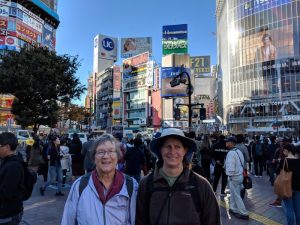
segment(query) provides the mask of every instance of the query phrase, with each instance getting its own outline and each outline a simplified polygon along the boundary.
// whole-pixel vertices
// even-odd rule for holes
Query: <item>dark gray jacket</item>
[[[19,156],[14,155],[8,156],[4,158],[0,167],[0,219],[12,217],[23,211],[23,203],[22,199],[23,195],[23,184],[24,174],[23,169],[22,160]]]
[[[84,157],[84,170],[90,171],[94,169],[95,167],[95,166],[94,162],[90,153],[90,150],[94,142],[93,140],[89,140],[89,141],[84,143],[82,147],[81,153]]]

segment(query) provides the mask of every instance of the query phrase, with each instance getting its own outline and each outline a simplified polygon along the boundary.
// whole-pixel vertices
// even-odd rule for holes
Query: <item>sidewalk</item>
[[[246,208],[250,213],[250,220],[248,221],[238,219],[233,216],[229,214],[229,194],[225,197],[221,197],[217,194],[221,211],[222,224],[239,225],[245,224],[250,225],[263,224],[274,225],[285,224],[285,218],[283,208],[278,208],[270,207],[269,204],[273,202],[276,197],[273,188],[268,180],[270,178],[265,175],[261,178],[257,178],[251,175],[253,183],[253,188],[247,191],[246,195],[244,200]],[[217,189],[220,190],[220,185]]]
[[[285,224],[285,218],[282,208],[274,208],[269,206],[269,203],[273,202],[275,198],[273,188],[268,181],[268,177],[264,174],[263,178],[256,178],[252,175],[253,186],[252,190],[248,190],[244,201],[247,209],[250,211],[250,220],[248,221],[238,219],[230,215],[228,211],[229,203],[228,204],[229,194],[225,197],[221,197],[217,193],[217,198],[220,205],[222,224],[225,225],[241,225],[245,224],[250,225],[256,225],[261,224],[274,225]],[[52,225],[59,225],[61,220],[65,202],[70,188],[64,188],[62,192],[66,195],[62,197],[55,196],[55,190],[51,188],[46,189],[44,197],[40,195],[39,190],[40,186],[43,184],[41,175],[36,185],[32,196],[28,201],[24,202],[24,208],[23,225],[39,225],[43,224]],[[220,191],[220,187],[218,187],[218,191]]]

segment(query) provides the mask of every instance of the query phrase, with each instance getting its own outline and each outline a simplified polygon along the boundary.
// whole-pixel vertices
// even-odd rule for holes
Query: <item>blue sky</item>
[[[150,1],[140,0],[58,0],[58,12],[60,19],[60,24],[57,30],[57,42],[56,49],[58,54],[78,55],[81,62],[81,65],[77,72],[77,76],[80,77],[81,83],[86,85],[89,72],[92,72],[93,62],[93,39],[98,34],[108,35],[114,37],[152,37],[153,48],[153,59],[161,64],[162,50],[162,25],[184,24],[188,24],[188,51],[191,56],[210,55],[212,64],[216,64],[216,39],[213,33],[216,29],[215,21],[215,0],[187,0],[183,1],[177,0],[154,0]],[[81,105],[85,96],[81,96]],[[121,61],[119,58],[119,65]]]

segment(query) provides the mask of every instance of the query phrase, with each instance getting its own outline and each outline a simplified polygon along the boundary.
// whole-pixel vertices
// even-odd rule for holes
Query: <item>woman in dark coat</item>
[[[84,174],[84,168],[83,166],[84,162],[84,158],[81,153],[82,147],[82,142],[81,142],[77,133],[73,133],[73,138],[70,144],[69,149],[69,153],[71,154],[72,160],[72,175],[73,180],[80,176]]]

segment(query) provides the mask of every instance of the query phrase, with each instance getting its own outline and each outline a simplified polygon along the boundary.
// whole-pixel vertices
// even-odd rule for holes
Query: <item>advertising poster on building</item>
[[[239,17],[243,17],[247,16],[252,15],[259,12],[283,5],[291,2],[291,0],[245,0],[243,4],[242,3],[238,9],[238,13]]]
[[[116,38],[104,35],[97,35],[94,39],[94,53],[98,54],[95,56],[98,58],[99,58],[117,61],[118,51],[117,52],[118,44],[118,39]]]
[[[4,5],[0,5],[0,16],[7,17],[9,16],[9,7]]]
[[[120,67],[118,66],[114,66],[113,71],[113,90],[116,91],[120,91],[121,89],[121,74]]]
[[[40,34],[36,31],[23,23],[24,22],[18,21],[17,20],[16,29],[17,33],[21,39],[26,40],[24,41],[28,42],[32,44],[32,43],[36,43],[38,40],[38,36],[40,36]]]
[[[161,70],[161,97],[169,97],[188,96],[187,93],[187,85],[186,85],[184,84],[179,84],[178,86],[172,87],[171,86],[170,82],[178,75],[182,72],[186,72],[190,74],[190,73],[189,69],[185,68],[177,67],[162,67]],[[186,84],[187,84],[188,81],[187,80],[186,75],[183,75],[183,79],[185,76],[186,82]]]
[[[30,16],[25,13],[23,13],[23,23],[24,23],[33,29],[39,32],[40,33],[42,33],[43,29],[43,24],[39,22]]]
[[[285,59],[294,56],[294,48],[293,29],[292,25],[288,25],[277,28],[262,31],[243,37],[239,38],[238,43],[239,48],[235,48],[233,51],[234,46],[232,46],[233,53],[237,56],[237,63],[242,66],[251,64],[256,63],[268,62],[273,61],[273,65],[275,62],[275,60],[281,59]],[[242,48],[242,46],[250,46],[247,48]]]
[[[50,51],[55,49],[55,32],[54,28],[50,25],[46,23],[45,23],[43,27],[43,28],[42,45],[48,47]]]
[[[123,79],[129,79],[133,77],[133,76],[137,76],[141,74],[146,74],[147,72],[147,64],[149,60],[149,52],[145,52],[136,56],[123,60]]]
[[[175,53],[187,53],[188,51],[188,37],[187,24],[182,24],[178,25],[169,25],[163,26],[162,30],[163,34],[162,37],[163,51],[163,55],[165,55]]]
[[[149,52],[150,56],[152,53],[152,38],[150,37],[142,37],[140,38],[121,38],[121,57],[124,58],[128,58],[145,52]]]
[[[190,57],[190,68],[191,72],[195,77],[202,76],[209,76],[211,75],[211,71],[210,56],[196,56],[194,57]]]

